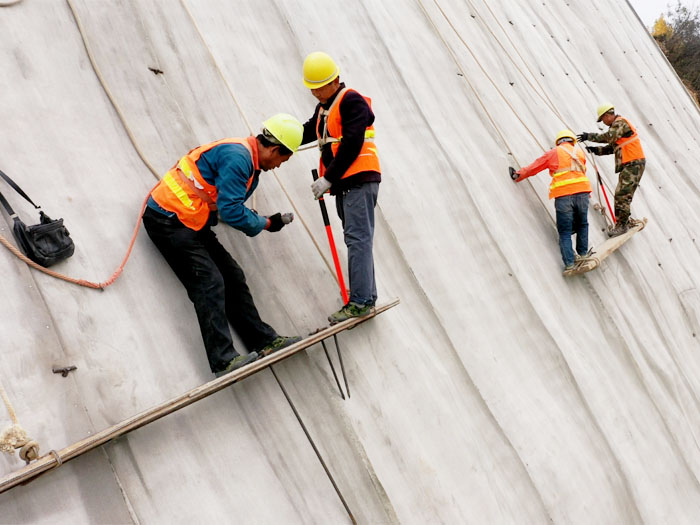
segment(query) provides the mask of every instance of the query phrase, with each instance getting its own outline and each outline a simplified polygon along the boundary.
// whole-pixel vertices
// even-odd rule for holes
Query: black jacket
[[[372,110],[361,94],[351,90],[343,97],[339,107],[343,131],[343,138],[334,157],[330,142],[324,146],[321,157],[325,170],[325,177],[332,185],[330,192],[335,195],[355,186],[368,182],[381,182],[381,173],[374,171],[368,171],[357,173],[344,179],[340,179],[359,154],[365,139],[365,129],[373,124],[375,118]],[[324,104],[317,104],[313,115],[304,125],[303,145],[317,140],[316,125],[320,108],[328,109],[345,85],[341,83],[337,92]],[[323,134],[323,120],[319,130]]]

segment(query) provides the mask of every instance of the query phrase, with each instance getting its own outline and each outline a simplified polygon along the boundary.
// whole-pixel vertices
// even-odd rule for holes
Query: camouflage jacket
[[[633,131],[624,119],[617,116],[607,131],[603,133],[589,133],[588,140],[592,142],[607,143],[607,145],[590,148],[597,155],[605,155],[614,153],[615,157],[615,173],[622,171],[622,153],[621,148],[615,144],[619,139],[633,135]],[[631,164],[638,161],[632,161],[627,164]]]

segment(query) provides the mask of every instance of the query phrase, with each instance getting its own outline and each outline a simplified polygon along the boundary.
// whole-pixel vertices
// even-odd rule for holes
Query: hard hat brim
[[[319,82],[311,82],[304,78],[303,81],[304,85],[309,89],[317,89],[329,84],[335,80],[339,75],[339,70],[335,70],[337,71],[329,78]]]
[[[608,103],[600,106],[598,109],[599,116],[598,117],[597,122],[601,122],[602,119],[605,114],[611,111],[614,111],[614,105]]]

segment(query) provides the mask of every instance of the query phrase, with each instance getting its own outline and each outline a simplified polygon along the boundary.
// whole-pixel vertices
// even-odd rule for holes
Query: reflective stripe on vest
[[[621,149],[621,159],[622,165],[632,161],[644,159],[645,157],[637,131],[626,118],[617,116],[626,122],[634,134],[629,137],[624,137],[616,141],[616,146]]]
[[[549,171],[552,178],[549,190],[549,198],[555,198],[573,194],[591,191],[590,183],[585,174],[585,155],[578,145],[568,148],[563,144],[556,147],[559,164],[557,171]]]
[[[196,231],[201,230],[206,224],[211,211],[216,211],[217,189],[203,178],[196,164],[202,154],[216,146],[223,144],[242,144],[250,154],[253,165],[253,172],[247,181],[246,192],[252,186],[255,171],[258,167],[257,158],[257,145],[255,137],[246,138],[233,138],[220,140],[194,149],[184,156],[166,173],[161,182],[153,191],[151,195],[160,207],[176,214],[179,220],[186,226]]]
[[[342,140],[342,121],[339,106],[344,96],[350,91],[355,91],[348,88],[342,88],[328,109],[320,108],[316,126],[319,149],[322,149],[324,145],[330,143],[333,155],[335,156]],[[360,172],[367,171],[373,171],[380,172],[379,160],[374,142],[375,133],[374,126],[368,126],[365,131],[363,145],[357,157],[341,177],[346,178]],[[325,167],[320,159],[319,173],[322,177],[325,171]],[[323,134],[319,133],[320,125],[324,121]],[[367,103],[371,107],[371,99],[363,97]]]
[[[318,146],[320,150],[324,144],[329,144],[338,143],[342,141],[342,136],[338,138],[328,137],[326,136],[319,139]],[[374,142],[375,133],[373,129],[366,129],[364,137],[365,142]]]

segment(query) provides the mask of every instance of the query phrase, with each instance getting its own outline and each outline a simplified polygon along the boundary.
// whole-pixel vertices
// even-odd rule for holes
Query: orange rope
[[[27,257],[17,248],[4,237],[0,234],[0,243],[20,259],[33,268],[48,275],[65,281],[71,283],[89,288],[105,290],[104,289],[114,283],[121,274],[131,253],[139,231],[141,219],[146,207],[148,199],[155,186],[143,201],[133,232],[132,237],[125,255],[120,265],[108,279],[101,283],[97,283],[82,279],[78,279],[70,277],[46,268],[38,264]]]

